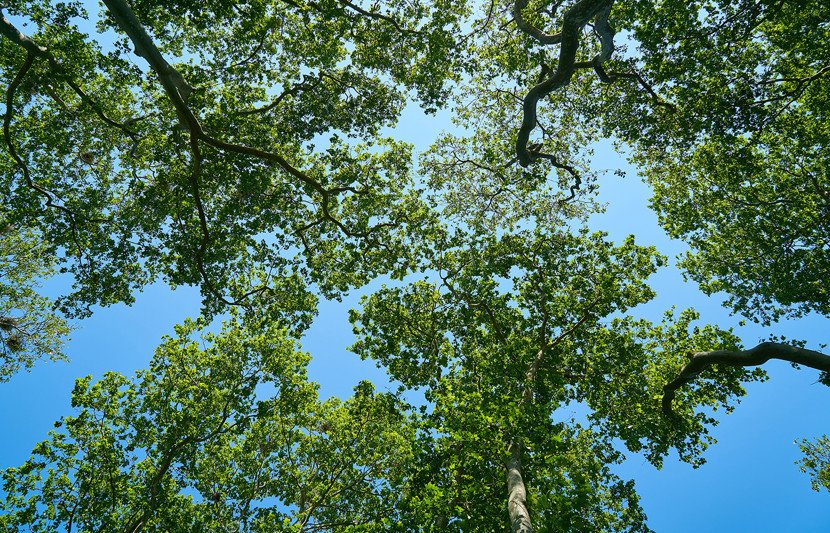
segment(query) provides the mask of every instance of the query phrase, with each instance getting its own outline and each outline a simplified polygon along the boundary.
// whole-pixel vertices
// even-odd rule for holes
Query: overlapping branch
[[[672,414],[672,403],[678,390],[684,385],[692,381],[700,374],[714,364],[721,364],[745,367],[762,365],[771,359],[777,359],[805,366],[826,372],[830,372],[830,356],[819,352],[780,343],[764,342],[755,347],[748,350],[740,351],[718,350],[714,351],[689,353],[690,362],[681,369],[677,377],[663,387],[662,409],[665,414]]]
[[[35,58],[44,58],[54,72],[63,74],[64,70],[56,58],[49,50],[22,33],[5,18],[0,8],[0,34],[25,50]],[[105,114],[102,107],[95,101],[75,82],[68,78],[63,80],[82,100],[88,104],[105,124],[119,129],[136,142],[138,133],[130,129],[127,125],[141,119],[133,119],[124,123],[114,120]],[[72,113],[66,104],[61,100],[51,85],[46,84],[46,92],[60,105],[68,112]]]
[[[613,50],[613,32],[607,22],[608,13],[614,0],[580,0],[564,13],[562,29],[559,34],[560,52],[557,67],[550,77],[535,85],[524,98],[522,123],[519,129],[516,142],[516,153],[520,166],[527,167],[531,162],[531,156],[528,152],[528,143],[530,134],[537,124],[537,109],[538,101],[568,84],[574,73],[580,33],[587,23],[596,17],[600,19],[597,24],[602,44],[602,50],[592,63],[600,64],[609,58]],[[523,29],[524,32],[538,40],[537,36],[529,29]],[[517,0],[513,10],[522,5],[523,0]]]
[[[151,68],[157,75],[182,124],[190,134],[190,145],[193,159],[189,182],[193,199],[196,205],[202,237],[195,259],[197,268],[207,289],[224,303],[232,305],[242,305],[242,299],[228,300],[211,283],[205,271],[203,257],[210,239],[205,211],[200,197],[199,188],[202,161],[201,142],[222,151],[248,155],[275,163],[288,174],[320,194],[320,204],[323,218],[331,222],[347,236],[367,237],[368,232],[352,232],[329,211],[330,197],[343,192],[365,195],[365,191],[349,186],[326,188],[321,183],[297,168],[281,155],[254,147],[227,142],[212,136],[205,132],[198,118],[188,105],[188,97],[193,89],[180,73],[166,61],[148,33],[125,0],[103,0],[119,28],[126,33],[134,45],[137,54],[147,60]],[[284,94],[290,94],[309,87],[298,86]],[[265,111],[276,105],[278,101],[269,106],[253,112]],[[249,292],[246,296],[260,291],[264,288]],[[387,225],[382,223],[375,228]]]
[[[673,112],[675,108],[672,104],[662,101],[642,76],[637,73],[606,72],[603,66],[612,56],[615,50],[614,41],[615,31],[608,20],[615,0],[580,0],[564,13],[561,31],[555,34],[547,34],[526,22],[521,13],[527,5],[527,0],[515,0],[513,8],[513,18],[521,31],[543,45],[560,44],[559,60],[555,70],[543,63],[539,81],[526,95],[522,104],[523,115],[515,146],[516,158],[522,167],[526,167],[535,160],[544,159],[552,162],[554,166],[570,173],[575,180],[575,185],[570,188],[570,194],[564,201],[572,200],[581,184],[581,178],[573,167],[559,163],[554,156],[537,152],[529,143],[530,133],[538,126],[537,109],[539,100],[568,84],[577,69],[592,68],[603,83],[612,83],[619,79],[635,79],[649,93],[656,105],[662,106]],[[593,29],[600,42],[600,51],[589,61],[576,61],[580,32],[593,19]]]
[[[579,190],[582,183],[581,175],[573,166],[559,162],[558,158],[551,154],[547,154],[537,150],[532,149],[532,145],[528,151],[532,161],[536,159],[545,159],[551,162],[554,167],[564,170],[572,176],[574,180],[574,185],[570,186],[569,191],[570,193],[568,197],[556,201],[566,203],[574,199],[577,190]]]
[[[522,11],[527,7],[528,0],[515,0],[513,8],[513,19],[521,31],[535,39],[542,45],[558,44],[562,39],[562,33],[548,34],[525,21]]]

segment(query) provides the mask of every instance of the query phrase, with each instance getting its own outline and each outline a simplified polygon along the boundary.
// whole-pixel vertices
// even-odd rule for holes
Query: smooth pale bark
[[[762,365],[772,358],[794,363],[830,373],[830,356],[822,353],[785,344],[770,342],[765,342],[749,350],[739,351],[715,350],[717,351],[689,353],[690,362],[681,369],[677,377],[663,387],[662,409],[665,414],[672,414],[672,402],[678,389],[695,378],[713,364],[722,364],[745,367]]]
[[[147,60],[151,67],[157,74],[163,86],[179,113],[187,116],[191,114],[186,105],[187,98],[192,91],[192,87],[164,58],[143,26],[125,0],[102,0],[105,4],[116,23],[128,36],[134,45],[136,54]]]
[[[532,533],[533,529],[527,506],[526,488],[522,476],[521,452],[523,447],[517,438],[509,442],[508,448],[509,458],[506,465],[506,477],[508,492],[508,509],[512,532],[517,533]],[[563,332],[554,340],[545,344],[536,354],[526,373],[526,384],[519,404],[531,403],[533,395],[535,380],[544,356],[547,352],[568,337],[592,316],[591,311],[601,298],[599,297],[585,309],[582,317],[572,326]]]
[[[526,491],[524,482],[521,473],[521,446],[517,441],[512,441],[508,449],[510,456],[507,463],[508,510],[513,533],[532,533],[533,531],[526,502]]]

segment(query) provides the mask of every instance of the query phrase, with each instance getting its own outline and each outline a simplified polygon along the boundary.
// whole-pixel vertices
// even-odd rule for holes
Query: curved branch
[[[637,80],[642,88],[646,90],[651,97],[654,104],[666,108],[670,113],[674,113],[678,110],[675,105],[660,98],[660,97],[646,80],[637,72],[620,72],[612,71],[608,76],[608,82],[612,83],[619,79],[630,79]]]
[[[372,11],[367,11],[347,0],[338,0],[340,4],[344,5],[365,16],[371,18],[378,20],[382,20],[393,26],[399,33],[421,35],[425,32],[422,31],[406,29],[401,27],[396,20],[391,17]]]
[[[82,247],[78,238],[76,219],[76,213],[65,206],[54,202],[55,198],[51,192],[33,181],[27,164],[17,153],[10,131],[11,118],[14,112],[13,102],[16,89],[20,84],[31,67],[37,55],[36,52],[28,51],[26,59],[15,77],[7,88],[5,104],[6,108],[2,127],[3,135],[9,154],[21,170],[25,181],[28,187],[36,192],[44,198],[47,207],[56,209],[65,214],[70,226],[73,241],[77,249],[78,257],[82,257]],[[86,222],[107,222],[108,220],[81,216]]]
[[[21,47],[34,57],[41,57],[46,59],[51,69],[59,73],[65,72],[63,68],[52,53],[47,49],[22,33],[7,20],[0,9],[0,34],[7,38],[17,45]],[[137,133],[126,126],[128,125],[115,121],[106,115],[100,105],[96,102],[76,83],[69,78],[64,80],[82,100],[90,105],[95,113],[107,124],[121,130],[130,137],[133,141],[137,142]],[[52,86],[46,83],[45,88],[47,94],[67,112],[73,114],[71,110],[55,91]]]
[[[562,38],[562,32],[554,34],[547,34],[535,27],[527,23],[524,19],[521,11],[526,8],[528,0],[515,0],[513,8],[513,18],[520,30],[529,36],[535,39],[542,45],[556,44],[560,42]]]
[[[165,91],[172,97],[174,93],[179,98],[171,98],[176,108],[178,112],[188,118],[195,118],[187,107],[186,101],[193,89],[190,85],[177,70],[172,67],[164,58],[141,23],[125,0],[102,0],[115,20],[116,24],[123,30],[134,44],[136,54],[146,59],[151,67],[159,77]]]
[[[303,81],[289,89],[285,90],[280,94],[270,103],[258,108],[240,111],[236,114],[243,116],[259,113],[265,113],[272,110],[274,108],[285,98],[289,96],[295,96],[302,91],[312,90],[319,86],[322,81],[324,76],[322,72],[318,76],[317,80],[310,84],[306,80],[311,78],[305,74],[303,77]]]
[[[816,351],[800,348],[785,344],[770,342],[764,342],[755,347],[748,350],[741,351],[715,350],[717,351],[689,353],[690,362],[683,367],[676,378],[663,387],[662,409],[665,414],[672,414],[672,402],[676,395],[676,391],[693,380],[701,373],[713,364],[722,364],[745,367],[762,365],[771,359],[777,359],[805,366],[830,373],[830,356]]]
[[[199,142],[203,142],[219,150],[253,156],[276,163],[291,176],[310,187],[321,196],[321,209],[324,217],[332,222],[348,236],[365,237],[370,232],[352,232],[329,212],[329,200],[331,195],[343,192],[365,193],[350,186],[326,188],[319,182],[297,168],[279,154],[248,146],[227,142],[212,136],[205,132],[198,118],[189,106],[187,100],[192,88],[182,75],[166,61],[148,33],[125,0],[103,0],[119,28],[125,32],[135,47],[136,54],[146,59],[158,77],[182,124],[190,133],[190,145],[193,156],[193,167],[188,179],[191,189],[191,194],[197,210],[202,238],[195,256],[197,269],[209,292],[226,304],[241,305],[241,299],[231,301],[222,296],[207,276],[202,258],[211,239],[206,216],[200,194],[201,165],[203,157]],[[248,293],[248,295],[264,291],[263,287]],[[371,229],[387,225],[379,224]]]
[[[12,25],[2,12],[2,8],[0,8],[0,34],[7,38],[15,44],[22,47],[30,54],[39,56],[48,54],[47,49],[37,43],[27,36],[23,34]],[[50,59],[54,62],[54,57]]]
[[[540,152],[532,148],[528,152],[532,161],[538,158],[550,160],[554,167],[567,171],[574,179],[574,185],[570,186],[570,195],[562,200],[557,200],[557,202],[567,203],[575,198],[576,191],[579,190],[582,183],[581,177],[579,173],[573,166],[558,162],[558,159],[553,155]]]
[[[192,88],[179,72],[166,61],[145,29],[125,0],[103,0],[121,30],[125,32],[135,46],[137,55],[145,58],[158,77],[166,93],[173,104],[183,123],[188,129],[193,139],[201,140],[221,150],[250,155],[275,162],[291,175],[310,186],[327,199],[328,195],[349,190],[358,193],[353,187],[342,187],[326,189],[318,182],[292,165],[280,155],[248,146],[226,142],[208,135],[203,129],[198,119],[188,105],[187,100]],[[197,146],[191,143],[195,150]]]
[[[601,81],[608,83],[607,77],[604,77],[604,70],[601,65],[610,59],[615,50],[614,41],[615,31],[608,21],[610,15],[612,4],[610,3],[596,14],[594,31],[600,37],[601,47],[600,53],[595,56],[591,62],[597,74]]]
[[[397,32],[402,34],[423,35],[425,31],[407,29],[400,26],[398,22],[392,17],[373,11],[366,10],[348,0],[337,0],[338,3],[349,8],[365,17],[377,20],[381,20],[393,26]],[[290,5],[301,10],[310,7],[324,14],[328,14],[327,9],[318,3],[313,1],[308,1],[304,6],[293,0],[284,0]]]
[[[516,152],[519,163],[522,167],[527,167],[531,161],[527,146],[530,134],[537,124],[537,102],[554,91],[563,87],[569,83],[575,69],[576,52],[579,46],[579,35],[582,29],[592,18],[599,17],[601,23],[603,14],[612,6],[614,0],[580,0],[567,11],[564,16],[561,34],[561,43],[559,59],[556,71],[549,78],[533,87],[528,93],[523,102],[523,114],[522,123],[518,132],[516,143]],[[609,34],[613,39],[613,31],[608,31],[609,25],[605,30],[605,37],[600,29],[601,38],[605,40]],[[604,25],[599,22],[598,27],[607,26],[607,19]],[[603,49],[607,49],[607,44],[603,41]],[[601,52],[598,57],[602,57],[605,52]],[[595,67],[600,62],[593,62]]]

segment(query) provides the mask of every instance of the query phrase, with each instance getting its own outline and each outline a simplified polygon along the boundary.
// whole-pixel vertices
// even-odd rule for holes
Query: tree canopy
[[[0,382],[7,382],[12,375],[22,369],[29,369],[40,359],[60,360],[65,358],[63,351],[64,340],[73,328],[62,316],[53,313],[51,300],[37,292],[39,280],[43,280],[54,272],[55,259],[41,239],[32,231],[6,224],[0,227]]]
[[[53,2],[24,0],[0,7],[0,73],[5,89],[0,178],[1,247],[20,272],[0,281],[0,304],[25,311],[27,322],[0,322],[5,360],[0,379],[42,357],[58,357],[67,317],[80,320],[111,305],[128,304],[150,283],[198,287],[203,305],[157,348],[148,367],[131,377],[114,372],[77,380],[71,399],[77,415],[63,417],[24,465],[4,471],[1,523],[7,529],[102,531],[650,531],[633,482],[618,478],[611,469],[627,449],[659,467],[671,452],[695,467],[703,463],[718,410],[729,413],[750,381],[767,379],[759,365],[776,358],[830,373],[830,355],[774,336],[776,320],[830,311],[828,136],[830,8],[821,1],[715,0],[703,2],[612,0],[482,2],[306,0]],[[655,297],[647,279],[668,262],[658,250],[631,237],[617,244],[587,220],[602,208],[594,194],[615,174],[598,172],[589,158],[596,142],[609,137],[626,150],[653,190],[652,206],[666,232],[690,245],[678,267],[708,295],[726,293],[731,310],[771,328],[768,342],[746,347],[731,329],[709,324],[694,309],[667,310],[659,323],[638,316],[636,307]],[[357,339],[348,349],[384,369],[398,390],[382,392],[363,380],[348,399],[320,399],[298,342],[314,321],[320,300],[337,300],[357,290],[366,296],[348,315]],[[451,110],[455,126],[419,155],[399,135],[406,106]],[[30,288],[54,267],[73,278],[73,289],[52,304]],[[816,487],[827,486],[827,438],[801,444]],[[11,339],[38,325],[26,355]],[[568,405],[586,409],[584,421],[560,415]]]

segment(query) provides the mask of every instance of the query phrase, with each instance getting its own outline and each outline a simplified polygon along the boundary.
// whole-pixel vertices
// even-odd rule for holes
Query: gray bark
[[[171,97],[178,96],[178,98],[171,98],[179,113],[190,114],[186,107],[186,101],[193,89],[186,80],[166,61],[141,23],[125,0],[102,0],[119,27],[125,32],[134,45],[136,54],[146,59],[153,70],[157,73],[164,88]]]
[[[531,524],[526,502],[526,491],[524,482],[521,473],[521,445],[515,440],[510,443],[508,450],[510,456],[507,465],[508,509],[508,510],[513,533],[533,533],[533,528]]]
[[[662,409],[665,414],[672,414],[672,402],[676,395],[676,391],[686,384],[693,380],[701,373],[713,364],[723,364],[746,367],[762,365],[771,359],[777,359],[798,364],[830,373],[830,356],[816,351],[800,348],[785,344],[769,342],[764,342],[749,350],[739,351],[715,350],[717,351],[689,353],[690,362],[683,367],[676,378],[663,387]]]
[[[613,52],[613,32],[607,24],[607,17],[614,0],[580,0],[565,12],[561,32],[553,36],[549,36],[551,42],[561,42],[559,61],[555,72],[547,79],[534,86],[528,93],[523,102],[523,112],[522,123],[517,134],[516,153],[519,164],[526,168],[531,162],[531,157],[527,150],[530,133],[537,125],[537,104],[539,100],[568,84],[575,70],[575,64],[580,34],[585,25],[593,18],[598,16],[603,51],[594,63],[595,69],[608,56]],[[529,29],[520,27],[524,32],[538,40],[541,37]],[[514,11],[525,3],[519,0],[514,6]]]

